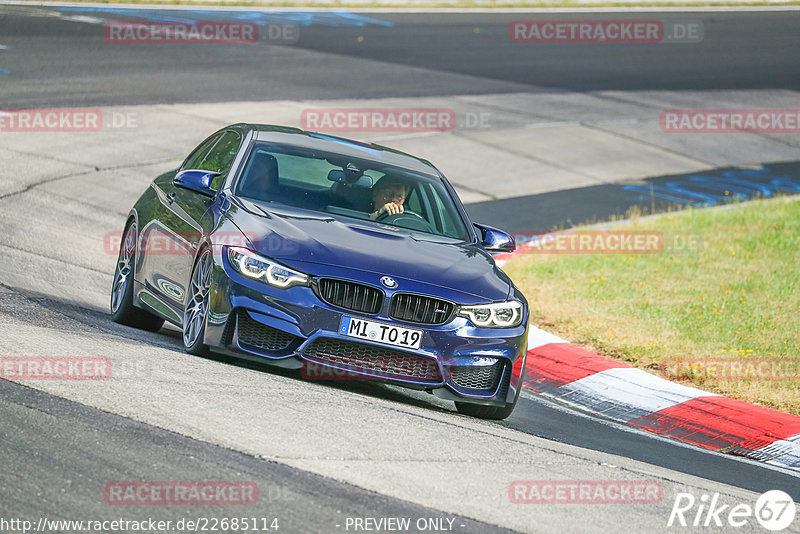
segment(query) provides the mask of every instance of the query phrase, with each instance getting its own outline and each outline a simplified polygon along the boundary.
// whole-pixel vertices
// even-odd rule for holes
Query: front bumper
[[[375,315],[365,315],[332,306],[322,300],[311,287],[302,286],[280,289],[243,276],[231,268],[225,259],[216,254],[204,342],[211,348],[284,367],[299,369],[306,378],[322,380],[377,380],[431,392],[444,399],[498,406],[514,403],[519,391],[527,348],[528,320],[526,308],[521,326],[511,328],[476,328],[465,318],[454,316],[446,324],[435,326],[404,322],[389,317],[388,305]],[[423,330],[423,337],[419,350],[410,350],[352,338],[338,333],[343,315]],[[347,270],[328,266],[325,277],[345,280],[352,279]],[[361,279],[352,281],[380,287],[377,274],[375,281]]]

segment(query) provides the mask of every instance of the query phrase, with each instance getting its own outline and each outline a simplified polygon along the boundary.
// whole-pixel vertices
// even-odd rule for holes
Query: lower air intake
[[[286,350],[298,337],[260,323],[254,320],[245,311],[239,311],[237,318],[237,331],[239,344],[244,348],[262,352],[276,353]]]
[[[351,341],[332,338],[318,338],[305,348],[303,355],[306,359],[349,371],[387,378],[436,383],[441,381],[441,376],[437,362],[433,359],[396,350]]]
[[[451,379],[457,386],[464,389],[481,390],[492,392],[497,388],[498,382],[502,374],[503,365],[499,362],[489,366],[454,366],[449,368]]]

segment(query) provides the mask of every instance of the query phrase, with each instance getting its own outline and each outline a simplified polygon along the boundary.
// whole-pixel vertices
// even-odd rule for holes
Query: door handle
[[[175,198],[175,193],[173,192],[167,196],[167,201],[170,205],[171,204],[174,202]]]

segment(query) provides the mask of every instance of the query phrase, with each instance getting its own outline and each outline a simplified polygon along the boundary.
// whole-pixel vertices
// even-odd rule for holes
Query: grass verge
[[[656,232],[663,237],[663,249],[654,253],[620,254],[532,252],[518,256],[504,267],[530,301],[533,323],[599,353],[703,389],[800,415],[800,198],[756,201],[727,207],[685,211],[647,219],[633,217],[629,225],[614,227],[614,231]]]

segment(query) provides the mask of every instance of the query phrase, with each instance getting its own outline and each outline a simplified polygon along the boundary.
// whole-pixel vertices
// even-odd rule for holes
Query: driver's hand
[[[404,212],[404,208],[402,204],[399,204],[392,202],[387,203],[377,211],[371,214],[371,219],[376,219],[385,213],[385,214],[389,215],[393,215],[400,214]]]

